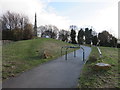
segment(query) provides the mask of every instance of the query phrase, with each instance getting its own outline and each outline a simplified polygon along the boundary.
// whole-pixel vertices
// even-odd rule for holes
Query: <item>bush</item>
[[[37,50],[36,52],[38,57],[42,59],[46,59],[54,57],[52,55],[52,53],[51,55],[49,50],[44,50],[44,49],[40,51]]]
[[[97,57],[95,56],[90,56],[88,62],[96,62],[97,61]]]

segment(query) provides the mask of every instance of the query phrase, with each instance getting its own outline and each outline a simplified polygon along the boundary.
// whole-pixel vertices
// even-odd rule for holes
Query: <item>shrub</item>
[[[90,56],[88,61],[91,62],[96,62],[97,61],[97,57],[95,56]]]

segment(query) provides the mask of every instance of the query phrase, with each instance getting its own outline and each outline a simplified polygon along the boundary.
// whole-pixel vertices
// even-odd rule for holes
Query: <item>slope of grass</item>
[[[2,70],[2,45],[1,45],[0,46],[0,82],[2,85],[2,72],[1,74]],[[0,40],[0,45],[1,43],[1,42]]]
[[[69,45],[73,46],[72,44],[66,43],[58,40],[52,39],[42,38],[38,38],[40,39],[36,39],[20,41],[9,44],[3,45],[2,51],[3,49],[2,54],[3,58],[2,59],[3,63],[2,68],[2,74],[3,80],[9,78],[9,77],[13,77],[19,74],[20,73],[32,68],[40,64],[54,59],[60,56],[61,51],[61,47],[64,46],[69,46]],[[43,52],[43,51],[47,51],[52,56],[50,57],[45,59],[40,57]],[[71,49],[69,52],[70,52],[73,50]]]
[[[120,74],[119,72],[118,74],[118,49],[116,48],[104,47],[100,47],[102,54],[103,55],[102,58],[99,58],[99,54],[96,47],[92,47],[92,51],[89,58],[88,62],[84,65],[83,70],[80,77],[79,84],[79,88],[120,88],[119,83],[120,85],[120,82],[118,81]],[[91,67],[93,66],[97,63],[100,62],[111,64],[110,65],[113,67],[110,70],[106,71],[96,71]],[[97,57],[97,61],[93,62],[90,61],[90,57],[93,56],[93,55]]]

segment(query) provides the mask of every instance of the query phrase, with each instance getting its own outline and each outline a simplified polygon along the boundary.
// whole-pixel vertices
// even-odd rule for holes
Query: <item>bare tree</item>
[[[49,38],[51,38],[56,39],[58,35],[59,30],[56,26],[52,25],[47,25],[43,26],[40,26],[39,29],[41,30],[39,30],[41,33],[41,37],[44,37],[49,36]]]
[[[15,13],[8,11],[6,13],[1,16],[3,17],[0,17],[0,21],[2,24],[2,35],[3,33],[2,37],[3,39],[14,40],[20,40],[24,38],[24,34],[22,33],[26,32],[24,31],[29,29],[27,28],[26,30],[26,26],[31,28],[28,17],[27,16],[16,13]]]
[[[2,29],[4,30],[8,29],[6,30],[12,30],[16,28],[19,28],[24,29],[24,28],[29,22],[28,17],[26,17],[26,16],[15,13],[8,11],[1,17],[2,25]]]

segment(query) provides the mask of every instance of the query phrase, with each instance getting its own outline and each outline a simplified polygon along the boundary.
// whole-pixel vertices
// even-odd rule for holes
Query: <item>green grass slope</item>
[[[5,45],[3,45],[2,52],[2,74],[3,80],[9,78],[9,77],[13,77],[19,74],[20,73],[32,68],[40,64],[54,59],[60,56],[61,54],[61,47],[63,46],[67,46],[71,45],[73,46],[72,44],[66,43],[58,40],[52,39],[42,38],[38,38],[40,39],[36,39],[20,41]],[[49,53],[50,57],[46,58],[42,58],[41,55],[42,53],[43,55],[44,51],[48,51],[46,52]],[[73,50],[71,49],[69,52],[70,52]]]
[[[116,48],[104,47],[100,47],[100,49],[102,53],[102,58],[99,58],[99,54],[97,48],[98,47],[92,47],[92,51],[89,57],[89,60],[88,61],[84,66],[82,73],[80,77],[79,84],[79,88],[120,88],[120,82],[119,80],[120,72],[118,68],[119,67],[118,60],[119,59],[118,56],[118,52],[120,49]],[[94,68],[91,67],[93,66],[97,63],[100,62],[107,63],[111,65],[111,69],[107,71],[95,71]],[[94,59],[95,58],[90,58],[91,56],[95,56],[97,59],[98,60],[94,62],[90,60]]]

